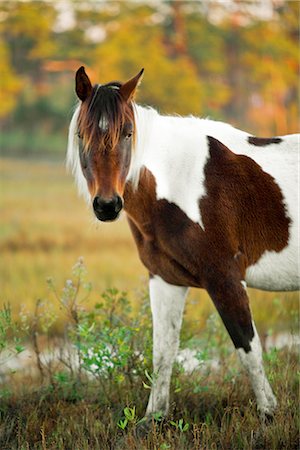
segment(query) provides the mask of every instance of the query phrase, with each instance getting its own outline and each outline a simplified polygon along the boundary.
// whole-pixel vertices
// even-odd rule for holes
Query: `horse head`
[[[123,207],[123,196],[126,180],[130,166],[132,149],[135,135],[135,125],[133,103],[134,94],[143,74],[143,69],[134,77],[125,83],[115,82],[92,86],[90,80],[85,71],[84,67],[80,67],[76,74],[76,93],[81,102],[78,115],[77,126],[77,134],[79,142],[79,153],[82,172],[86,180],[92,203],[94,212],[97,218],[102,221],[112,221],[116,219]]]

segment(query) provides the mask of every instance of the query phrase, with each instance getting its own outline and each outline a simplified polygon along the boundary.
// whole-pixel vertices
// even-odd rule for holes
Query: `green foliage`
[[[47,280],[49,288],[69,319],[69,325],[67,331],[68,343],[76,348],[78,368],[64,358],[61,359],[62,363],[73,372],[73,379],[67,376],[65,371],[58,372],[52,378],[58,385],[65,388],[67,384],[71,385],[76,380],[81,382],[83,372],[88,373],[96,379],[104,390],[108,402],[111,392],[121,386],[125,387],[133,384],[133,379],[138,380],[148,368],[151,360],[151,328],[149,318],[149,308],[143,305],[138,312],[134,315],[126,293],[120,292],[116,289],[108,289],[102,293],[100,300],[93,308],[85,309],[85,305],[91,292],[91,284],[86,282],[86,269],[81,257],[72,269],[71,277],[67,279],[62,290],[57,290],[55,283],[51,278]],[[39,328],[48,333],[53,323],[46,313],[45,317],[36,314]],[[42,326],[45,321],[48,325],[47,330]]]
[[[153,373],[154,374],[149,374],[148,370],[146,368],[144,372],[147,379],[147,383],[143,381],[143,386],[146,390],[147,389],[151,390],[154,385],[155,387],[155,383],[157,379],[157,374]]]

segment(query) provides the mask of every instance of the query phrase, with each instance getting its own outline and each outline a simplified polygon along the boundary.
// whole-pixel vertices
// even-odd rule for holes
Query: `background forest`
[[[211,1],[80,1],[10,1],[1,1],[0,26],[2,37],[0,46],[1,94],[1,149],[4,154],[35,154],[41,156],[64,153],[68,123],[75,100],[73,84],[74,72],[81,64],[85,64],[93,82],[124,81],[135,74],[141,67],[145,67],[145,74],[138,98],[140,103],[154,106],[164,113],[191,114],[223,120],[257,135],[268,136],[297,132],[298,43],[299,39],[298,18],[299,1],[274,0],[254,1],[243,0]]]

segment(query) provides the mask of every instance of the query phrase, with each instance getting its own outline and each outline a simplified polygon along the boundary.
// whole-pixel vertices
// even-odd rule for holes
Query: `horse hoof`
[[[259,413],[260,419],[262,423],[263,424],[267,425],[271,424],[274,420],[274,411],[273,409],[269,409],[267,410],[260,410]]]

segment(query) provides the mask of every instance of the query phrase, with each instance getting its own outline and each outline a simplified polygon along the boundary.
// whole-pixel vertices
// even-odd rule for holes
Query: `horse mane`
[[[80,195],[82,195],[87,203],[90,204],[91,201],[86,181],[81,168],[79,152],[78,120],[79,112],[80,112],[81,102],[79,102],[76,106],[70,123],[68,137],[68,144],[67,149],[66,164],[68,171],[70,171],[74,177],[77,188]]]
[[[83,137],[84,151],[88,152],[90,148],[94,148],[98,147],[99,151],[108,151],[115,148],[120,139],[123,127],[126,122],[133,122],[133,133],[135,134],[134,114],[131,102],[124,101],[120,92],[121,83],[117,82],[112,82],[104,85],[95,85],[88,101],[82,103],[78,116],[77,124],[78,126],[78,135]]]

